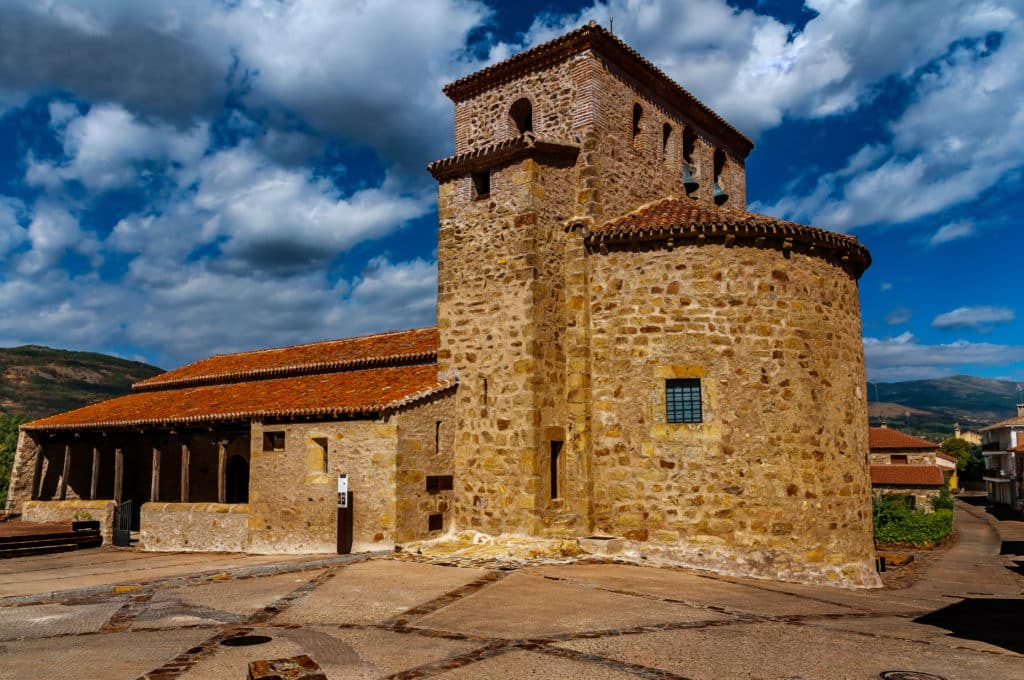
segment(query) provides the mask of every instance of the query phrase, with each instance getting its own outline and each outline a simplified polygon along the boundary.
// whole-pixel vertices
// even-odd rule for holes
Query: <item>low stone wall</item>
[[[140,534],[140,544],[145,551],[216,552],[245,552],[247,548],[247,529],[249,508],[248,504],[195,503],[150,503],[141,505]]]
[[[84,519],[99,520],[104,544],[112,544],[112,532],[114,513],[116,505],[113,500],[74,500],[54,501],[30,500],[23,503],[21,519],[27,522],[44,522],[69,523],[76,519]]]

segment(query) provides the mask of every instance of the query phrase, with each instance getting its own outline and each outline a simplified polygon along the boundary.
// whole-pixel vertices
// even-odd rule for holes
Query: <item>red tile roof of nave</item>
[[[874,450],[930,450],[934,451],[939,449],[939,445],[921,438],[910,435],[888,427],[869,427],[869,449]]]
[[[853,272],[858,278],[872,261],[868,250],[854,237],[743,210],[719,207],[707,202],[671,196],[642,206],[631,212],[591,228],[587,234],[587,242],[595,246],[604,243],[694,238],[707,240],[716,239],[728,242],[730,238],[761,239],[765,242],[786,245],[796,243],[815,248],[818,253],[834,252],[853,266]]]
[[[331,418],[375,414],[407,404],[455,385],[455,381],[439,380],[436,364],[419,364],[314,374],[227,384],[196,386],[177,389],[138,392],[31,422],[23,426],[26,430],[56,430],[194,423],[257,418],[282,418],[312,416]]]
[[[438,342],[437,328],[431,327],[246,352],[213,356],[133,384],[134,391],[146,391],[251,379],[260,379],[364,367],[434,361],[436,357]]]
[[[942,468],[937,465],[871,465],[871,485],[929,486],[941,486],[945,483]]]

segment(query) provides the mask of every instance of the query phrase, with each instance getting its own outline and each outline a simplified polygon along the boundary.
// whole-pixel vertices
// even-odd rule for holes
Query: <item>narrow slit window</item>
[[[483,171],[472,174],[473,198],[476,200],[486,199],[490,196],[491,188],[491,178],[490,171]]]
[[[666,381],[666,414],[668,423],[702,423],[701,390],[700,379],[696,378],[670,379]]]
[[[434,445],[434,453],[437,454],[439,453],[440,443],[440,434],[442,421],[439,420],[435,422]]]
[[[488,379],[483,377],[482,382],[482,404],[485,408],[488,404]]]
[[[667,123],[664,123],[662,131],[663,132],[662,139],[662,160],[667,162],[669,159],[671,142],[673,129],[671,125]]]
[[[638,104],[634,104],[632,116],[632,141],[634,148],[640,148],[642,144],[642,126],[643,108]]]
[[[560,497],[559,481],[561,462],[561,455],[564,443],[561,441],[551,441],[550,462],[550,490],[552,499],[556,499]]]

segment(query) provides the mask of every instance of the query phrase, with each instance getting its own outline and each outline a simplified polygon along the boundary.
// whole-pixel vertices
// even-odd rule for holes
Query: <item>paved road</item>
[[[688,570],[594,563],[536,565],[512,570],[476,565],[384,558],[254,578],[197,578],[187,583],[153,584],[132,591],[0,609],[0,678],[122,678],[243,679],[250,660],[310,654],[331,678],[662,678],[869,679],[889,670],[917,671],[951,679],[1015,679],[1024,677],[1024,637],[1020,636],[1021,580],[999,560],[997,536],[983,518],[958,511],[960,542],[942,556],[916,586],[899,591],[853,591],[710,576]],[[220,643],[242,633],[270,638],[256,646],[230,647]]]

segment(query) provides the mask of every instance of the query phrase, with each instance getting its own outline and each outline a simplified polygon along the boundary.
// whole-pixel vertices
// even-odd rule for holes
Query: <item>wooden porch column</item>
[[[161,450],[157,445],[152,448],[151,490],[150,499],[153,503],[159,500],[160,478]]]
[[[222,504],[226,503],[226,456],[227,458],[226,442],[222,441],[218,443],[218,502]]]
[[[114,483],[114,500],[116,504],[120,504],[122,502],[123,470],[123,453],[121,448],[115,448],[115,460]]]
[[[98,447],[93,447],[92,452],[92,462],[91,475],[90,494],[89,496],[90,500],[95,500],[98,492],[98,485],[100,461],[100,452]]]
[[[189,502],[189,480],[190,458],[190,452],[189,447],[185,444],[181,444],[181,483],[180,502],[185,503]]]
[[[65,445],[63,464],[62,473],[59,490],[59,500],[65,500],[66,498],[68,476],[70,471],[71,451],[70,443]]]
[[[42,474],[44,459],[44,447],[41,445],[37,447],[34,468],[31,495],[32,500],[40,499],[41,494]]]

